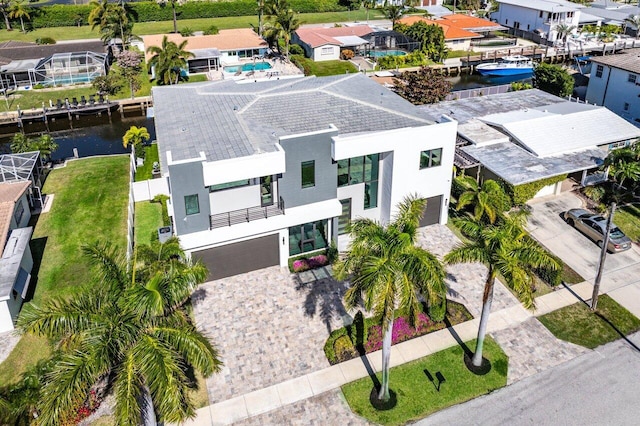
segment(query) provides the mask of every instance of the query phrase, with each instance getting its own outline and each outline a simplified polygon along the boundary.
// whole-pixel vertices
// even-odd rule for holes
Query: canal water
[[[532,74],[493,77],[487,76],[482,76],[478,74],[463,74],[453,77],[448,77],[447,80],[453,83],[453,91],[482,88],[484,87],[510,84],[514,82],[522,82],[531,83]]]
[[[126,153],[130,151],[122,146],[122,137],[131,126],[146,127],[151,137],[151,141],[155,140],[155,129],[153,120],[140,115],[128,116],[121,118],[119,113],[115,112],[111,117],[111,123],[108,115],[96,116],[83,116],[70,122],[66,117],[49,123],[49,130],[59,147],[52,155],[52,161],[57,162],[74,156],[74,148],[76,149],[79,157],[85,157],[99,155]],[[20,130],[16,126],[0,128],[0,152],[5,153],[10,152],[10,142],[14,134]],[[34,137],[46,132],[46,126],[40,122],[25,124],[25,133]]]

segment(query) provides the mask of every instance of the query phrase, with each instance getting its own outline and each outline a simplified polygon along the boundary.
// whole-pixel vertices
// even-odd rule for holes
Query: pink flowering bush
[[[415,328],[410,325],[408,319],[401,317],[395,319],[392,330],[392,344],[399,343],[424,334],[436,324],[424,313],[419,313],[416,322]],[[365,344],[365,349],[367,353],[376,351],[382,349],[382,341],[383,337],[382,332],[382,327],[379,325],[374,325],[369,328],[367,341]]]
[[[329,260],[327,256],[323,254],[307,258],[303,258],[293,261],[291,268],[295,273],[306,271],[312,269],[318,268],[329,264]]]
[[[314,268],[321,267],[326,265],[329,263],[328,259],[326,255],[318,255],[308,259],[310,268]]]
[[[310,267],[309,263],[307,259],[298,259],[293,262],[293,271],[296,272],[301,272],[306,271],[310,269]]]

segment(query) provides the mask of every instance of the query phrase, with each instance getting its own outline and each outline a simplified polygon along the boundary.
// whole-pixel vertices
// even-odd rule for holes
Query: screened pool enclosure
[[[29,78],[31,86],[39,84],[47,86],[66,85],[92,82],[97,77],[106,75],[109,63],[107,54],[84,51],[85,52],[62,53],[57,53],[41,60],[34,68],[29,70]]]

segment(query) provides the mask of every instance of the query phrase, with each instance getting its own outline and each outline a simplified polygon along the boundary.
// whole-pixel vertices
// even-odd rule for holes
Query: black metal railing
[[[268,206],[258,206],[216,214],[210,216],[210,229],[219,228],[252,221],[256,220],[265,219],[269,217],[285,214],[285,206],[283,198],[279,197],[278,202]]]

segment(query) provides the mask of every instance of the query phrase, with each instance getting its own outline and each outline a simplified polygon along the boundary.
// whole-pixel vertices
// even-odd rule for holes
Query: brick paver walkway
[[[211,403],[222,401],[330,366],[322,350],[330,331],[343,326],[342,317],[345,313],[341,301],[346,286],[328,278],[300,284],[293,275],[279,267],[272,267],[212,282],[200,286],[193,297],[195,318],[199,328],[205,332],[219,349],[224,365],[222,372],[214,375],[207,382]]]
[[[535,318],[530,318],[521,324],[491,333],[493,337],[509,357],[508,385],[572,359],[588,351],[586,348],[557,339],[546,327]]]

